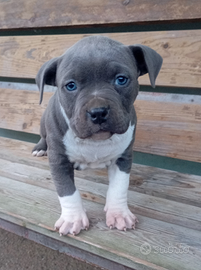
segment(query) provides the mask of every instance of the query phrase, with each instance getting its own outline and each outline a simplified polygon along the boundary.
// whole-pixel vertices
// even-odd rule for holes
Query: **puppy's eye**
[[[76,84],[74,82],[70,82],[66,85],[66,89],[69,91],[75,91],[77,88]]]
[[[118,85],[122,86],[126,84],[128,80],[129,79],[124,76],[118,76],[115,81],[115,84]]]

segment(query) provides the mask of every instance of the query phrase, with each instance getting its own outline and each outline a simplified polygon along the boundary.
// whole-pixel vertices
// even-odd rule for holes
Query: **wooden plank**
[[[188,87],[201,87],[201,64],[200,50],[201,44],[201,30],[190,30],[186,31],[175,31],[131,33],[109,33],[104,35],[119,41],[126,45],[137,44],[143,44],[149,46],[157,51],[163,58],[163,65],[156,82],[157,85],[167,86]],[[3,37],[0,38],[0,76],[6,77],[27,78],[35,78],[38,71],[42,64],[52,58],[60,55],[69,47],[82,38],[89,35],[83,34],[85,35],[68,35],[32,36],[27,37],[25,36]],[[147,75],[140,77],[140,84],[150,85],[150,83]]]
[[[42,5],[39,0],[31,1],[19,0],[17,4],[13,1],[5,1],[1,2],[0,19],[0,29],[19,28],[53,27],[64,26],[89,25],[136,23],[144,23],[170,21],[184,21],[200,19],[200,15],[201,5],[200,1],[180,0],[175,1],[171,0],[164,0],[163,2],[156,0],[151,2],[147,0],[125,1],[113,1],[115,0],[103,1],[99,0],[93,1],[88,0],[82,1],[76,0],[72,1],[68,1],[68,5],[64,0],[57,1],[49,0],[44,1]]]
[[[184,96],[179,101],[180,95],[154,94],[143,94],[136,100],[136,109],[138,118],[138,122],[136,136],[136,142],[133,148],[138,151],[176,158],[193,161],[201,162],[201,146],[200,142],[201,130],[201,99],[198,97]]]
[[[30,224],[28,229],[17,224],[16,220],[9,216],[5,215],[5,219],[0,218],[0,224],[1,238],[5,235],[6,241],[10,238],[14,243],[16,238],[14,234],[29,240],[29,246],[31,241],[41,244],[37,246],[33,242],[33,246],[37,249],[37,254],[33,254],[35,259],[41,258],[41,250],[44,251],[44,249],[41,245],[46,247],[48,248],[45,258],[49,266],[44,267],[49,269],[52,267],[52,263],[51,259],[53,255],[54,265],[57,265],[58,270],[58,261],[63,258],[61,262],[61,267],[63,267],[65,259],[68,266],[68,268],[75,269],[90,270],[88,269],[101,270],[131,270],[131,268],[122,265],[116,262],[103,257],[98,256],[78,247],[75,247],[66,243],[64,243],[55,238],[50,237],[45,229],[40,228]],[[26,244],[20,247],[20,253],[17,258],[15,258],[17,262],[21,261],[21,257],[25,258],[27,265],[30,265],[30,259],[23,256],[26,256],[24,251],[28,252],[29,256],[32,256],[32,253],[30,253],[30,249],[26,250],[27,246]],[[5,248],[4,253],[1,254],[4,259],[3,254],[6,254],[7,250],[7,246],[11,244],[9,242],[4,244],[2,240]],[[12,232],[11,235],[4,231]],[[21,269],[25,269],[25,266],[21,266]],[[2,265],[7,263],[1,261]],[[8,255],[12,258],[12,253]],[[39,261],[40,267],[41,269],[41,261]],[[57,254],[57,252],[66,255]],[[46,261],[42,263],[46,265]],[[7,261],[5,257],[4,261]],[[64,256],[67,255],[67,258]],[[52,251],[48,249],[52,249]],[[32,229],[29,228],[32,227]]]
[[[131,173],[129,190],[138,192],[161,198],[162,198],[194,206],[201,207],[200,197],[201,187],[201,177],[193,175],[183,174],[177,172],[136,164],[132,164],[132,171]],[[54,185],[51,180],[51,176],[49,172],[48,159],[45,157],[36,158],[31,155],[30,154],[34,144],[5,138],[1,138],[0,143],[0,154],[1,160],[0,175],[9,177],[9,178],[31,184],[36,184],[49,189],[54,190]],[[76,178],[80,178],[97,183],[108,184],[107,174],[107,170],[92,170],[86,170],[84,171],[75,171]],[[14,165],[18,163],[18,166]]]
[[[105,216],[103,212],[103,205],[90,201],[84,200],[84,205],[87,211],[90,221],[90,231],[84,231],[77,236],[59,237],[58,233],[53,233],[52,228],[54,221],[59,215],[59,211],[58,200],[55,192],[50,190],[12,180],[8,178],[0,177],[0,217],[6,219],[6,217],[16,223],[27,228],[40,232],[42,228],[44,234],[49,236],[62,242],[83,249],[92,253],[106,258],[137,270],[148,269],[159,269],[157,270],[172,269],[199,269],[201,254],[201,235],[199,231],[190,229],[145,217],[139,216],[140,222],[135,231],[122,232],[115,230],[108,230],[105,224]],[[151,249],[149,254],[143,254],[141,246],[148,244]],[[166,252],[163,251],[171,246],[174,251]]]
[[[192,201],[193,193],[189,192],[183,194],[183,198],[186,197],[185,205],[180,203],[141,193],[135,191],[131,191],[132,187],[132,183],[128,195],[128,201],[130,209],[136,214],[137,214],[168,222],[197,230],[201,230],[201,209],[197,207],[187,205],[189,195]],[[0,159],[0,176],[6,177],[25,183],[56,191],[49,171],[25,165]],[[84,199],[103,204],[104,206],[108,185],[102,182],[96,183],[94,182],[97,174],[90,171],[91,178],[89,182],[85,176],[83,180],[81,172],[75,179],[76,186]],[[103,182],[106,182],[107,177],[104,177]],[[199,193],[200,188],[199,188],[194,191]],[[162,178],[160,182],[164,182]],[[199,186],[201,188],[201,180]],[[99,172],[101,175],[102,171]]]
[[[140,93],[135,103],[138,119],[136,138],[134,149],[141,152],[149,153],[192,161],[201,162],[201,146],[200,142],[201,132],[201,98],[197,96],[183,96],[171,94],[162,94]],[[6,89],[0,89],[0,113],[1,117],[0,126],[2,128],[28,132],[30,133],[39,134],[40,120],[44,110],[52,93],[45,93],[44,100],[40,108],[38,104],[39,96],[37,92]]]
[[[46,93],[44,96],[44,101],[40,107],[39,104],[39,93],[34,91],[18,91],[7,89],[0,89],[0,116],[1,114],[0,123],[0,127],[9,129],[13,130],[29,132],[30,133],[39,134],[40,128],[40,120],[43,113],[52,94],[53,93]]]
[[[48,170],[49,168],[47,157],[42,157],[39,159],[36,158],[31,155],[31,152],[33,148],[34,144],[22,141],[6,138],[0,137],[0,158],[14,162],[18,161],[18,163],[27,165],[39,168]]]

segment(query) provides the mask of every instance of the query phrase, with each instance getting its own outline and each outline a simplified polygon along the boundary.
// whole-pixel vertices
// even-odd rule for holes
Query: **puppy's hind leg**
[[[47,148],[46,135],[47,137],[45,125],[46,117],[47,113],[45,112],[47,111],[46,109],[42,116],[40,126],[40,133],[41,137],[40,141],[36,144],[32,151],[32,155],[35,156],[39,157],[43,156],[47,156]]]
[[[43,156],[47,156],[47,147],[46,138],[45,140],[42,136],[40,140],[33,149],[32,151],[32,155],[35,156],[39,157]]]

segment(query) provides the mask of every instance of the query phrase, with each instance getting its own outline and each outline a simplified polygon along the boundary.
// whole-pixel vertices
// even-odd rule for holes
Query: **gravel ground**
[[[0,270],[59,270],[101,270],[102,268],[95,267],[73,258],[66,255],[50,249],[43,246],[34,242],[18,236],[14,234],[1,229],[0,230]]]

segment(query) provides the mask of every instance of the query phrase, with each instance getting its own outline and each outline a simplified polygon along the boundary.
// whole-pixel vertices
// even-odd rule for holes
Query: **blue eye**
[[[75,83],[74,82],[70,82],[66,85],[66,89],[69,91],[73,91],[77,89],[77,87]]]
[[[128,80],[129,79],[124,76],[118,76],[115,81],[116,86],[117,85],[120,85],[121,86],[126,84]]]

